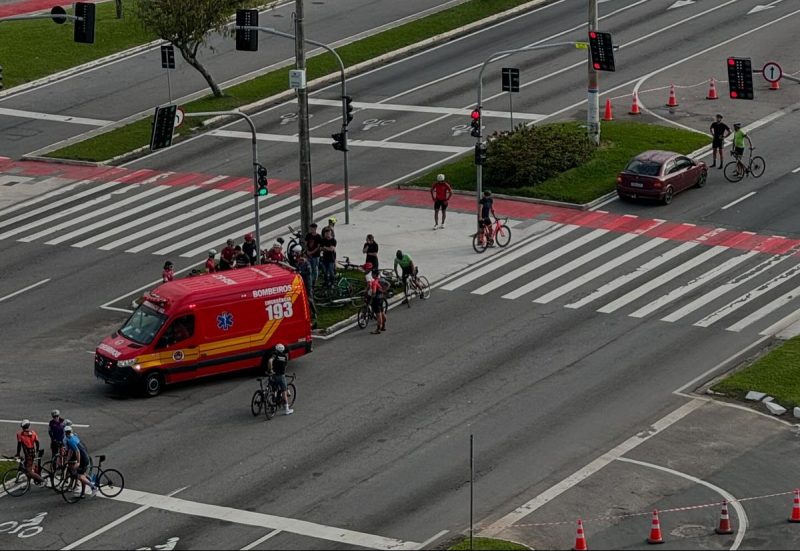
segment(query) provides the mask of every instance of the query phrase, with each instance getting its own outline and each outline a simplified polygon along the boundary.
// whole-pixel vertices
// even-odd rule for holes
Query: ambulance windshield
[[[131,316],[119,331],[124,337],[141,344],[150,344],[154,339],[166,321],[166,316],[158,313],[146,306],[140,306]]]

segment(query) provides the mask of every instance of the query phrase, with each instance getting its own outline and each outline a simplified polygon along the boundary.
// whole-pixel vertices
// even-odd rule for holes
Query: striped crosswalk
[[[596,228],[567,224],[543,223],[533,238],[483,260],[467,273],[445,281],[440,289],[543,305],[554,303],[573,310],[590,309],[603,314],[625,315],[634,318],[653,317],[668,323],[678,322],[703,328],[720,327],[732,332],[759,331],[763,334],[773,334],[800,319],[800,261],[800,246],[783,247],[780,236],[756,236],[749,232],[732,232],[716,228],[700,233],[690,225],[669,227],[651,223],[644,231],[623,233],[614,230],[612,225]],[[769,243],[781,252],[753,250],[746,241],[759,244]],[[691,238],[682,241],[676,238],[691,227]]]

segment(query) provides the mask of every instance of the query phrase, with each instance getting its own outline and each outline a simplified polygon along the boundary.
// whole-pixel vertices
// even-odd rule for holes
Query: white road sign
[[[762,72],[765,79],[766,80],[771,83],[777,82],[781,79],[782,75],[782,70],[778,63],[774,62],[767,62],[763,67]]]
[[[174,123],[175,128],[179,127],[183,122],[185,118],[185,114],[184,112],[181,108],[177,108],[176,111]]]

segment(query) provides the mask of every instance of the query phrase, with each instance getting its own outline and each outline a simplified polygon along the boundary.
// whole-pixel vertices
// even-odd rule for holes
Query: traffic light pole
[[[298,115],[298,136],[300,147],[299,172],[300,184],[301,232],[307,232],[313,220],[310,138],[308,101],[308,90],[304,82],[303,87],[297,89]],[[305,72],[306,66],[304,31],[304,11],[303,0],[295,0],[295,35],[296,69]]]
[[[258,161],[257,144],[257,133],[255,125],[251,117],[239,111],[212,111],[210,112],[199,112],[185,113],[186,117],[234,116],[240,117],[246,121],[250,127],[252,137],[251,141],[252,145],[253,181],[254,212],[255,224],[255,236],[257,256],[256,264],[261,264],[260,231],[260,221],[258,187],[258,169],[260,165]]]
[[[477,91],[477,110],[482,111],[482,82],[484,72],[489,63],[505,56],[520,52],[566,46],[575,46],[576,42],[562,42],[530,46],[515,49],[499,51],[492,54],[484,61],[479,71]],[[476,162],[476,190],[477,213],[480,217],[480,202],[482,194],[482,165]],[[483,134],[482,127],[482,116],[481,118],[481,124],[478,129],[478,133],[476,137],[476,150],[482,143]]]
[[[588,52],[588,60],[587,64],[588,68],[587,105],[587,130],[588,136],[596,146],[600,144],[599,96],[599,83],[598,74],[593,65],[590,52]],[[598,15],[597,0],[588,0],[588,22],[589,32],[596,31],[598,26]]]
[[[346,101],[347,91],[345,68],[343,61],[337,52],[331,47],[323,43],[306,38],[304,41],[309,44],[323,48],[334,56],[339,66],[342,102],[342,126],[341,131],[345,138],[345,145],[347,141],[348,114]],[[349,186],[348,163],[348,154],[346,146],[343,151],[344,167],[344,189],[345,211],[345,224],[349,224]],[[279,31],[273,28],[256,26],[236,26],[235,29],[246,30],[257,30],[269,34],[296,40],[296,36],[290,33]]]

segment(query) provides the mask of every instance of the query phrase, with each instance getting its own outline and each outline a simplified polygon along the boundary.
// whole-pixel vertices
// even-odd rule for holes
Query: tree
[[[210,30],[226,34],[226,25],[236,10],[253,3],[247,0],[139,0],[133,4],[137,16],[147,30],[152,32],[178,49],[186,62],[193,67],[205,78],[215,97],[222,97],[223,93],[210,73],[198,59],[197,55],[200,47],[206,45]]]

